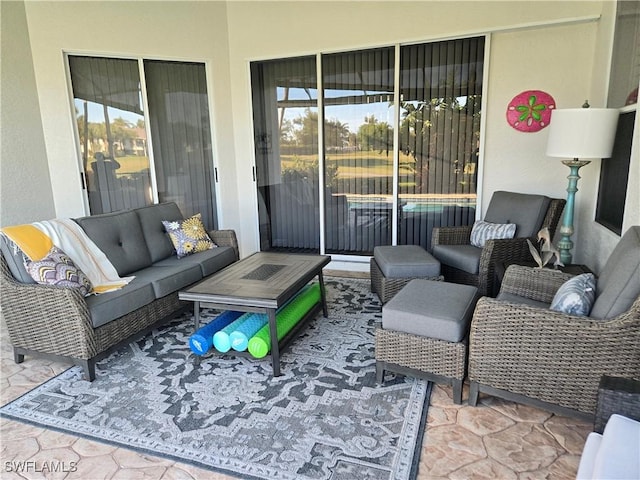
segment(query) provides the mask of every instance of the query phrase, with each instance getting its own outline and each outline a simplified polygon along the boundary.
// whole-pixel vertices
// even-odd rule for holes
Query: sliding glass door
[[[261,250],[274,250],[319,252],[320,246],[318,127],[317,82],[315,56],[275,61],[252,63],[253,107],[255,138],[256,172]]]
[[[325,196],[325,251],[329,253],[352,254],[372,254],[375,245],[391,245],[393,199],[393,164],[394,48],[390,48],[326,55],[322,57],[322,77],[324,112],[324,177],[327,188]]]
[[[150,166],[146,141],[145,120],[141,98],[140,79],[137,60],[69,56],[69,63],[77,120],[81,153],[90,210],[92,214],[104,213],[147,205],[152,202]]]
[[[214,187],[213,160],[205,68],[203,64],[144,60],[144,66],[149,112],[151,136],[153,141],[154,163],[158,197],[159,202],[175,201],[185,216],[201,213],[203,224],[210,230],[216,228],[216,207]]]
[[[473,38],[251,63],[258,198],[262,250],[307,250],[330,254],[371,255],[376,245],[415,244],[430,248],[432,229],[437,226],[468,225],[475,220],[476,191],[479,154],[484,48],[484,37]]]
[[[475,215],[477,173],[480,136],[480,118],[484,45],[484,38],[467,39],[401,47],[400,71],[400,131],[398,244],[416,244],[430,249],[432,228],[439,226],[466,225],[473,223]]]
[[[68,60],[78,128],[82,167],[85,176],[90,214],[106,213],[152,204],[156,198],[161,202],[174,200],[186,217],[200,212],[206,229],[216,228],[216,213],[213,160],[205,68],[204,64],[197,63],[107,58],[69,55]]]

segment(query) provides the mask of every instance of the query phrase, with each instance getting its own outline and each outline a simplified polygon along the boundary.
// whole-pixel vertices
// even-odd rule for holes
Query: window
[[[255,62],[251,63],[257,183],[262,250],[306,250],[332,254],[371,255],[376,245],[417,244],[429,248],[432,227],[442,225],[466,225],[474,222],[475,212],[484,47],[484,37],[459,40],[319,55],[314,57]],[[395,67],[397,54],[400,58],[399,72]]]
[[[185,216],[201,213],[206,228],[213,229],[216,225],[213,162],[205,71],[204,64],[193,63],[106,58],[69,55],[68,59],[77,120],[83,171],[85,175],[90,214],[105,213],[147,205],[157,199],[161,202],[175,201]],[[147,98],[143,100],[141,70],[144,74]],[[147,137],[150,131],[151,141]]]
[[[621,234],[623,221],[630,163],[635,114],[637,107],[638,87],[640,79],[640,3],[633,1],[618,1],[608,103],[609,108],[621,108],[612,157],[601,162],[600,180],[596,213],[596,221],[619,235]]]

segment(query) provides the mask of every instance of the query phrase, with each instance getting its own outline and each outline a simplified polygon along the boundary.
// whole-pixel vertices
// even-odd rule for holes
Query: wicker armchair
[[[512,265],[507,270],[498,299],[484,297],[478,302],[471,324],[468,374],[470,382],[469,404],[476,405],[480,392],[543,408],[562,414],[592,420],[595,412],[599,381],[603,375],[640,379],[640,298],[636,292],[636,299],[627,310],[610,318],[577,317],[543,308],[551,302],[557,289],[571,276],[555,270],[534,268]],[[522,297],[531,304],[515,303],[516,297]]]
[[[510,264],[522,262],[530,262],[532,258],[526,240],[530,239],[533,243],[537,244],[536,234],[542,227],[547,227],[553,237],[562,213],[566,201],[561,199],[549,199],[545,197],[507,192],[494,192],[485,220],[496,223],[517,223],[516,239],[488,240],[483,248],[479,249],[470,245],[472,226],[443,227],[434,228],[432,238],[432,253],[441,263],[441,271],[446,281],[477,286],[480,295],[493,297],[497,294],[495,269],[497,264]],[[460,268],[460,265],[453,265],[451,259],[459,255],[465,257],[476,255],[479,257],[473,268]],[[536,221],[535,216],[539,213],[536,208],[529,208],[528,202],[538,202],[546,198],[546,214],[543,209],[540,219]],[[534,218],[525,218],[532,213]],[[527,222],[526,227],[522,223]]]

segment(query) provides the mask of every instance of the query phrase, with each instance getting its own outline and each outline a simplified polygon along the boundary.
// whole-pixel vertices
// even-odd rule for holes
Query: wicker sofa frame
[[[469,404],[476,405],[481,392],[518,402],[544,408],[560,414],[593,420],[595,412],[600,378],[604,375],[640,379],[640,297],[636,299],[629,310],[611,319],[601,320],[572,316],[551,310],[484,297],[479,300],[471,323],[468,374],[470,382]],[[556,291],[570,276],[555,270],[534,268],[512,265],[507,269],[501,291],[543,302],[550,303]]]
[[[527,242],[527,238],[515,238],[513,239],[493,239],[486,242],[481,254],[478,274],[472,274],[445,264],[441,263],[441,271],[446,281],[471,285],[477,287],[480,295],[493,297],[497,294],[495,269],[498,264],[512,264],[522,262],[530,262],[532,257]],[[437,245],[470,245],[472,226],[458,226],[456,227],[437,227],[433,229],[432,242],[432,248]],[[551,199],[549,206],[540,228],[548,227],[552,238],[555,232],[566,202],[562,199]],[[528,239],[537,245],[537,239],[533,237]]]
[[[2,300],[2,313],[14,351],[15,363],[22,363],[26,354],[58,360],[69,360],[83,368],[85,379],[91,381],[95,378],[95,363],[120,345],[130,341],[169,320],[180,310],[189,307],[189,302],[180,302],[177,292],[162,297],[130,313],[97,328],[92,327],[90,314],[85,300],[78,290],[38,284],[26,284],[16,281],[9,270],[4,256],[0,255],[0,296]],[[238,259],[238,244],[234,230],[217,230],[209,233],[213,241],[220,246],[232,246]]]

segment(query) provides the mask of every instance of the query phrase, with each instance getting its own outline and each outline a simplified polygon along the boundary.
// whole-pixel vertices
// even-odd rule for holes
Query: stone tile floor
[[[582,448],[592,425],[583,421],[557,416],[542,410],[484,396],[477,407],[453,404],[451,386],[435,386],[431,399],[419,466],[418,479],[571,479],[575,477]],[[0,423],[0,479],[113,480],[134,479],[157,480],[215,480],[229,477],[184,464],[21,423],[2,419]],[[4,324],[0,330],[0,401],[3,405],[68,368],[68,364],[28,357],[23,364],[15,364],[11,347],[8,342]],[[72,471],[43,473],[34,470],[34,464],[40,471],[45,463],[67,466]],[[32,462],[28,472],[15,472],[18,462]],[[466,386],[463,398],[467,397]]]

